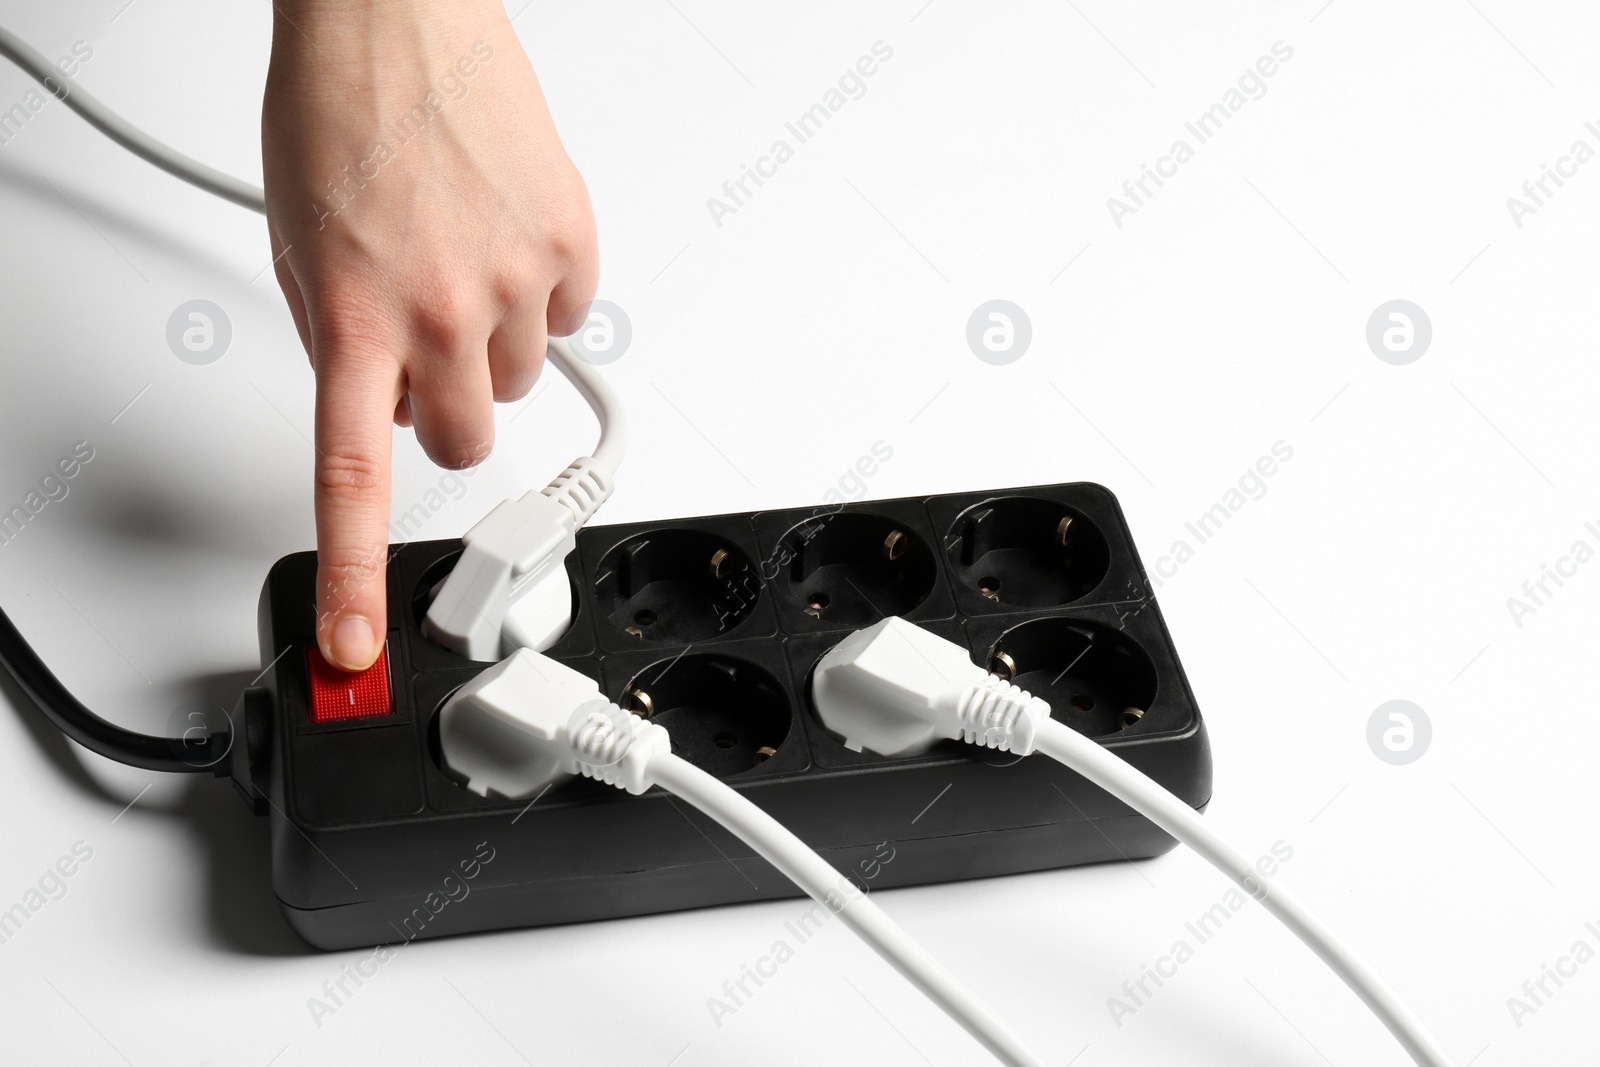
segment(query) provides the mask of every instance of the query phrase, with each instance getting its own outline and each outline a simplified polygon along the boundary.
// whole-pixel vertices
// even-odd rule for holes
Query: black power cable
[[[224,767],[230,746],[229,732],[211,732],[202,737],[161,737],[134,732],[107,721],[79,701],[40,659],[3,610],[0,610],[0,663],[55,726],[81,746],[117,762],[149,770],[168,772],[205,772]]]

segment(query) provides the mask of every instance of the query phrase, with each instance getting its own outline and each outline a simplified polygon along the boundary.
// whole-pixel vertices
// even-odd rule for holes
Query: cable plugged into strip
[[[440,712],[440,743],[446,766],[476,793],[517,799],[537,796],[552,784],[577,774],[603,781],[637,795],[657,785],[683,799],[731,831],[847,926],[977,1040],[1000,1062],[1015,1067],[1042,1067],[1044,1061],[1027,1049],[970,991],[915,942],[850,881],[785,828],[733,788],[671,753],[668,732],[604,699],[595,681],[532,650],[520,650],[461,687]]]
[[[437,590],[424,624],[425,635],[468,659],[494,661],[524,647],[543,651],[569,629],[575,607],[563,560],[575,549],[575,535],[612,493],[616,469],[626,448],[628,425],[619,400],[604,379],[559,339],[550,340],[549,357],[592,406],[601,422],[601,436],[593,454],[575,460],[543,490],[504,501],[465,534],[463,556]]]
[[[919,754],[941,739],[955,739],[1024,756],[1037,751],[1053,758],[1132,807],[1182,843],[1188,845],[1260,903],[1317,954],[1372,1010],[1420,1067],[1451,1067],[1450,1059],[1424,1025],[1388,985],[1281,885],[1266,883],[1246,857],[1211,831],[1194,809],[1096,742],[1050,717],[1049,703],[973,664],[965,648],[893,616],[848,637],[823,656],[814,673],[813,696],[820,719],[851,748],[895,757]]]

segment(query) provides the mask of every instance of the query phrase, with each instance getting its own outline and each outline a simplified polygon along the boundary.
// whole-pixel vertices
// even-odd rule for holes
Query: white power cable
[[[521,650],[475,677],[454,694],[440,713],[440,744],[447,767],[477,793],[517,798],[539,795],[551,784],[579,773],[640,795],[657,784],[716,820],[832,913],[1003,1063],[1015,1067],[1043,1067],[1044,1061],[1029,1050],[959,981],[898,926],[870,898],[785,827],[726,784],[671,753],[667,731],[606,701],[593,679],[531,650]]]
[[[562,338],[550,338],[546,354],[595,412],[600,425],[600,436],[590,458],[610,476],[614,476],[621,463],[629,441],[629,423],[620,398],[606,379],[588,362],[572,351],[568,341]]]
[[[85,90],[67,80],[51,61],[9,30],[0,27],[0,53],[38,81],[52,94],[101,132],[136,155],[165,171],[208,192],[259,213],[266,213],[262,190],[190,158],[146,134],[111,111]]]
[[[941,739],[958,739],[1024,756],[1037,751],[1052,757],[1133,808],[1215,866],[1273,914],[1335,972],[1391,1032],[1419,1067],[1450,1067],[1451,1060],[1426,1027],[1385,982],[1284,887],[1260,877],[1250,861],[1208,827],[1197,812],[1152,779],[1099,744],[1050,717],[1049,703],[973,664],[966,649],[902,619],[891,617],[847,637],[824,656],[814,672],[813,697],[820,719],[854,750],[865,749],[885,755],[916,755]]]
[[[1449,1067],[1451,1060],[1425,1026],[1387,983],[1282,884],[1265,882],[1249,859],[1207,826],[1199,813],[1133,766],[1065,724],[1045,716],[1036,726],[1035,750],[1053,758],[1138,811],[1234,881],[1248,895],[1255,899],[1306,945],[1366,1004],[1418,1064],[1427,1067]]]
[[[546,355],[592,407],[600,423],[599,440],[591,455],[577,459],[543,490],[503,502],[463,537],[467,548],[430,607],[425,628],[429,636],[464,656],[480,660],[496,659],[520,647],[547,648],[569,628],[574,610],[562,563],[575,546],[575,534],[612,493],[615,475],[627,446],[628,424],[620,399],[606,380],[561,339],[550,338]],[[264,191],[181,154],[125,121],[63,75],[43,54],[0,26],[0,52],[97,129],[139,157],[198,188],[265,215]]]
[[[648,774],[658,785],[684,799],[731,831],[820,904],[833,910],[852,931],[978,1041],[1001,1063],[1039,1067],[1043,1064],[973,993],[928,953],[871,900],[785,827],[724,783],[669,752],[652,758]]]

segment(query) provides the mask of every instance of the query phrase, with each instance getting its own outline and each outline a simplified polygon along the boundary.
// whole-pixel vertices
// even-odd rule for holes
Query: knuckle
[[[553,290],[555,281],[550,272],[533,255],[518,255],[513,257],[509,265],[498,277],[495,284],[495,298],[503,312],[510,313],[537,306],[539,298]]]
[[[559,267],[564,274],[569,267],[592,260],[596,242],[596,228],[587,193],[581,178],[573,173],[571,187],[561,194],[547,198],[539,206],[538,239],[540,258]]]
[[[593,289],[570,291],[560,290],[549,306],[549,332],[557,336],[570,336],[584,326],[594,295]]]
[[[328,329],[365,329],[381,320],[381,296],[370,283],[351,277],[333,276],[324,279],[314,287],[316,308],[321,313],[316,316]]]
[[[430,277],[417,286],[409,301],[411,324],[418,338],[429,347],[447,352],[453,351],[472,333],[476,307],[460,275],[440,273]]]
[[[570,220],[555,220],[543,236],[542,241],[546,257],[558,265],[565,267],[576,261],[581,253],[581,237],[576,228]]]
[[[351,501],[368,499],[386,485],[387,472],[376,457],[348,447],[332,446],[321,453],[316,469],[316,486],[319,492],[332,499]]]
[[[313,318],[313,365],[318,365],[327,353],[338,359],[355,358],[386,359],[390,340],[386,317],[381,311],[377,299],[367,294],[353,291],[336,291],[323,293],[318,312]]]
[[[564,268],[586,260],[595,241],[595,234],[592,218],[576,205],[568,203],[555,208],[546,218],[543,244],[547,257]]]

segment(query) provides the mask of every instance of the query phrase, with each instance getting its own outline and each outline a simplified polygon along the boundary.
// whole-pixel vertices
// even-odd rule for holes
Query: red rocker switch
[[[386,716],[392,714],[387,669],[387,646],[383,649],[375,663],[364,671],[357,673],[346,672],[328,664],[317,647],[312,645],[307,651],[311,696],[310,722],[314,724]]]

